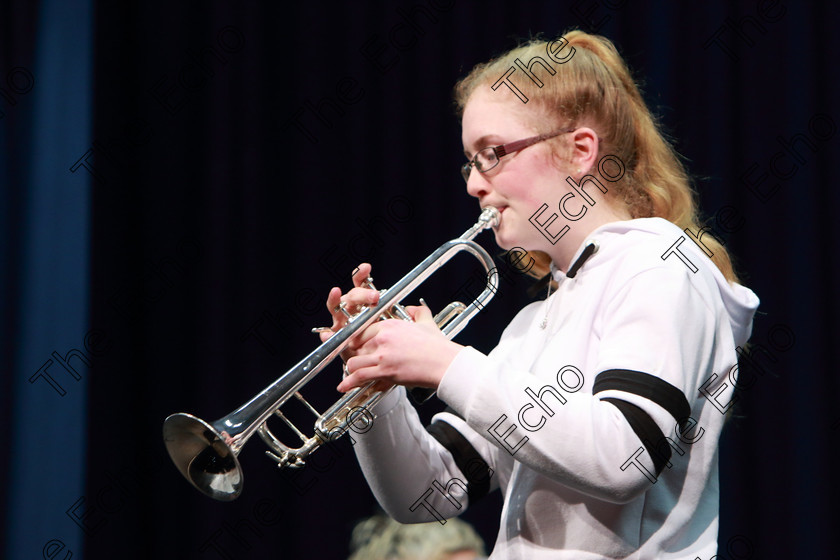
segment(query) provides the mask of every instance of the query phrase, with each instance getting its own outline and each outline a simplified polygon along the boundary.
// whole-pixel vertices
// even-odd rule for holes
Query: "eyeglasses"
[[[574,128],[545,134],[513,142],[499,146],[483,148],[477,152],[471,160],[463,164],[461,168],[461,174],[467,183],[473,167],[481,173],[485,173],[498,165],[501,157],[517,152],[535,144],[562,134],[573,132],[578,128]]]

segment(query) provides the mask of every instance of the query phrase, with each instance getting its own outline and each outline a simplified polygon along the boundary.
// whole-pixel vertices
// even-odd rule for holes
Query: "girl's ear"
[[[578,174],[578,178],[589,173],[593,166],[597,165],[597,160],[599,149],[599,139],[595,131],[587,127],[580,127],[573,134],[572,144],[571,167]]]

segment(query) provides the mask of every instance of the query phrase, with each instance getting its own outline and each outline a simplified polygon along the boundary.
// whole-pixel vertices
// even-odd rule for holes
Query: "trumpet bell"
[[[223,436],[210,424],[190,414],[181,413],[168,416],[164,423],[163,432],[166,448],[174,464],[185,478],[197,489],[209,497],[222,501],[232,501],[240,495],[243,485],[243,476],[237,454],[224,440]]]

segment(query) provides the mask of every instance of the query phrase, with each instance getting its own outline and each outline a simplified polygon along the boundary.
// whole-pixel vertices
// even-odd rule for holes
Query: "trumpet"
[[[346,325],[252,399],[230,414],[213,422],[207,422],[191,414],[179,413],[168,416],[163,425],[164,442],[170,457],[181,474],[199,491],[216,500],[231,501],[240,496],[243,486],[243,474],[238,455],[246,443],[256,432],[271,450],[265,453],[281,468],[303,466],[308,456],[322,445],[343,435],[351,425],[361,423],[364,430],[375,418],[369,411],[388,391],[373,391],[374,382],[349,391],[321,415],[298,391],[342,352],[354,336],[376,321],[393,318],[411,320],[401,301],[456,254],[465,251],[475,257],[483,266],[487,275],[487,283],[484,289],[468,306],[455,301],[434,317],[437,325],[448,338],[453,338],[498,290],[498,273],[489,254],[472,240],[484,229],[499,226],[500,215],[497,209],[486,206],[475,224],[461,236],[445,243],[389,289],[381,290],[379,301],[375,306],[363,307],[354,316],[342,309],[349,319]],[[313,436],[305,436],[279,409],[293,397],[297,398],[316,418]],[[275,415],[285,422],[303,442],[297,449],[285,445],[267,428],[267,420]],[[368,278],[363,285],[375,290],[372,279]]]

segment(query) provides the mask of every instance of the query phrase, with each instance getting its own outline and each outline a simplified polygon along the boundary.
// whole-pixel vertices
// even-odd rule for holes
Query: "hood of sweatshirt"
[[[707,248],[701,248],[692,236],[687,234],[674,224],[662,218],[642,218],[608,223],[592,231],[576,252],[566,273],[551,265],[551,276],[557,282],[573,281],[585,274],[588,268],[594,268],[608,259],[635,259],[637,266],[662,266],[668,258],[677,262],[682,261],[688,271],[705,276],[715,283],[728,315],[733,334],[737,345],[743,345],[751,335],[753,317],[759,305],[759,299],[752,290],[737,283],[728,281],[707,254]]]

